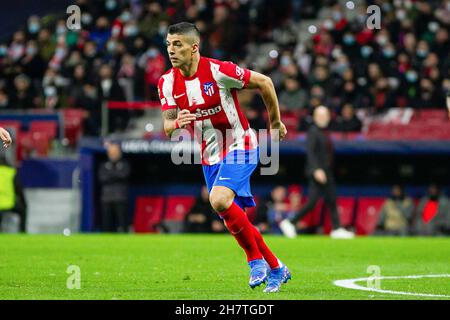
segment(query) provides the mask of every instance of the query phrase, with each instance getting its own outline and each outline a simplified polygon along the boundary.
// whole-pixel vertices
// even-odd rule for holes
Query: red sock
[[[218,214],[225,220],[227,227],[231,233],[235,238],[239,244],[244,250],[247,256],[247,261],[258,259],[262,259],[263,257],[258,247],[254,234],[254,228],[248,219],[246,214],[234,201],[231,206],[226,210]]]
[[[271,251],[265,243],[261,234],[256,227],[253,226],[254,232],[254,236],[259,249],[264,258],[267,262],[269,265],[271,269],[278,268],[279,266],[278,260],[277,258]]]

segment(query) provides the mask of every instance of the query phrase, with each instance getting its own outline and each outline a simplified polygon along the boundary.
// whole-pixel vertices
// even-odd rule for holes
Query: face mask
[[[280,62],[280,63],[282,66],[286,66],[290,64],[291,60],[289,56],[282,56]]]
[[[108,52],[114,52],[116,49],[116,43],[112,41],[111,41],[107,43],[107,48]]]
[[[351,45],[355,43],[355,40],[353,36],[351,35],[345,35],[343,38],[343,42],[347,45]]]
[[[373,51],[371,47],[367,46],[363,46],[361,49],[361,55],[365,58],[369,57],[371,55]]]
[[[381,36],[377,38],[377,42],[380,46],[384,46],[387,42],[388,41],[387,37],[383,36]]]
[[[28,25],[28,31],[32,34],[34,34],[38,32],[40,28],[40,24],[38,23],[33,22]]]
[[[157,56],[158,52],[158,50],[153,48],[151,50],[150,48],[147,52],[147,56],[150,58],[153,58]]]
[[[63,26],[58,26],[56,29],[56,33],[57,35],[61,35],[65,33],[66,32],[66,28]]]
[[[126,11],[122,13],[120,17],[121,21],[126,23],[127,22],[131,19],[131,14],[127,11]]]
[[[396,12],[396,16],[398,20],[402,20],[405,19],[406,15],[406,12],[403,10],[399,10]]]
[[[115,0],[107,0],[105,4],[106,9],[110,11],[114,10],[116,8],[117,4]]]
[[[390,12],[392,9],[391,4],[387,2],[382,4],[382,9],[386,12]]]
[[[395,55],[395,51],[392,49],[384,49],[383,52],[384,57],[389,58],[389,59],[394,57]]]
[[[161,36],[165,36],[167,32],[167,26],[163,25],[161,25],[160,27],[159,25],[158,32]]]
[[[26,51],[27,51],[27,55],[34,56],[36,54],[37,50],[37,48],[33,47],[28,47]]]
[[[138,31],[137,27],[135,26],[128,26],[124,28],[124,35],[127,36],[132,36],[130,37],[137,35]]]
[[[344,71],[349,67],[345,64],[343,63],[339,63],[341,64],[338,64],[336,68],[336,72],[341,75],[345,72]]]
[[[336,59],[342,55],[342,51],[340,49],[336,48],[335,49],[334,48],[332,52],[332,56],[335,60]]]
[[[410,83],[416,82],[418,77],[416,72],[414,71],[408,71],[406,74],[406,78],[408,82],[412,82]]]
[[[333,25],[334,26],[332,21],[330,20],[326,20],[324,23],[324,27],[328,30],[329,30],[333,29]]]
[[[334,11],[332,15],[334,20],[336,21],[340,21],[342,18],[342,14],[340,12],[336,11],[335,13]]]
[[[432,32],[434,33],[435,32],[439,29],[439,24],[436,22],[430,22],[428,25],[428,29]]]
[[[44,93],[46,97],[51,97],[56,95],[56,91],[55,87],[51,86],[50,87],[46,87],[44,90]]]
[[[417,50],[417,56],[421,57],[419,58],[424,58],[428,55],[428,51],[426,50]]]
[[[91,24],[92,20],[92,16],[90,14],[84,13],[86,14],[82,14],[81,19],[82,23],[86,25],[87,25]]]
[[[55,51],[55,56],[59,58],[65,57],[64,56],[66,52],[67,51],[63,48],[57,48]]]

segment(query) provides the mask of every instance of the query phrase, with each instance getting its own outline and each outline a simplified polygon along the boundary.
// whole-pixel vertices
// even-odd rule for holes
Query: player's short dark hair
[[[200,38],[200,32],[197,27],[193,24],[188,22],[182,22],[168,26],[168,34],[179,34],[183,35],[188,34],[192,34]]]

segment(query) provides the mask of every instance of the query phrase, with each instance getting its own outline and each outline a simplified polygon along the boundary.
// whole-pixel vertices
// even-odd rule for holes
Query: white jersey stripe
[[[197,78],[196,78],[192,80],[186,80],[185,83],[186,90],[189,103],[190,106],[204,104],[205,102],[203,97],[200,82],[201,81]]]
[[[174,99],[173,94],[174,78],[173,69],[171,72],[162,76],[164,80],[162,88],[163,94],[167,102],[168,107],[169,106],[176,106],[176,103]]]
[[[227,76],[219,71],[219,65],[215,64],[211,62],[211,69],[213,77],[218,84],[219,88],[219,92],[222,106],[225,112],[229,122],[233,128],[233,137],[235,142],[230,146],[228,152],[236,149],[243,150],[245,149],[245,131],[240,120],[234,100],[230,90],[220,84],[224,78],[231,79],[234,81],[239,81]]]

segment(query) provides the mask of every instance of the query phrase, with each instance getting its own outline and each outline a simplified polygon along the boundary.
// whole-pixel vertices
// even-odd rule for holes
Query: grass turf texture
[[[427,297],[415,297],[354,290],[337,287],[333,284],[333,280],[366,277],[371,275],[366,272],[368,265],[379,265],[382,276],[396,276],[450,273],[450,238],[358,238],[354,240],[332,240],[326,237],[316,237],[306,236],[291,240],[275,236],[266,236],[266,241],[274,251],[289,267],[293,277],[279,293],[267,294],[262,292],[264,285],[253,290],[247,285],[249,272],[244,255],[230,235],[75,235],[67,237],[60,235],[12,235],[2,234],[0,238],[0,299],[431,299]],[[450,295],[450,278],[414,279],[381,280],[381,289],[422,293]],[[81,270],[81,289],[70,290],[65,286],[69,275],[66,271],[69,265],[78,265]]]

